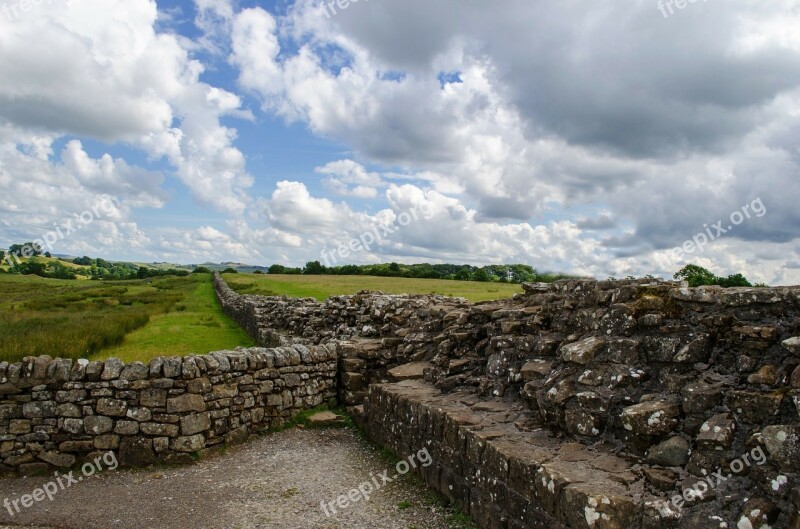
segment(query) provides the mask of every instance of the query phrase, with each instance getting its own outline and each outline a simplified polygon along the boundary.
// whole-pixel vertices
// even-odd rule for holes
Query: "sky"
[[[524,263],[539,269],[603,278],[651,274],[667,278],[690,262],[724,275],[741,272],[754,281],[780,285],[800,282],[800,0],[714,0],[677,5],[665,0],[502,0],[361,0],[357,2],[193,0],[0,0],[0,247],[41,238],[52,253],[144,262],[202,263],[228,261],[299,266],[317,259],[332,264],[391,262]]]

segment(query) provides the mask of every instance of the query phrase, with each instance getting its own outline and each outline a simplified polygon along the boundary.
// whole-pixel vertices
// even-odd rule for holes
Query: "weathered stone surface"
[[[105,361],[101,376],[101,380],[108,381],[118,378],[125,364],[120,360],[115,358],[111,358]]]
[[[690,446],[687,440],[679,436],[674,436],[650,448],[647,455],[647,461],[651,464],[669,467],[682,467],[686,465],[689,460]]]
[[[724,450],[730,448],[733,442],[736,428],[735,422],[731,414],[718,414],[713,417],[704,423],[701,428],[696,440],[698,446],[704,448],[709,449]]]
[[[396,381],[419,379],[423,378],[425,369],[432,367],[432,364],[428,362],[414,362],[399,366],[388,371],[391,380]]]
[[[201,395],[193,394],[185,394],[167,400],[167,412],[170,413],[196,412],[205,411],[206,407],[205,401]]]
[[[205,394],[211,391],[211,383],[207,377],[204,377],[195,379],[189,381],[187,385],[187,390],[191,393],[201,394]]]
[[[180,423],[181,435],[188,436],[209,430],[211,427],[211,421],[208,412],[204,413],[193,414],[181,417]]]
[[[771,418],[778,415],[783,398],[783,396],[780,392],[768,393],[761,393],[746,391],[733,391],[729,393],[728,401],[728,405],[736,415],[745,421],[758,424],[771,421]]]
[[[642,436],[654,436],[663,435],[670,432],[677,426],[680,414],[679,405],[664,401],[650,401],[627,407],[622,412],[621,419],[623,427],[634,434]]]
[[[606,341],[602,338],[594,337],[590,337],[571,344],[563,346],[560,353],[560,357],[565,361],[574,363],[584,365],[595,357],[605,347]]]
[[[139,404],[143,407],[157,408],[166,406],[167,392],[165,389],[157,389],[154,388],[150,389],[144,389],[140,394]]]
[[[174,450],[180,452],[195,452],[205,447],[205,439],[202,434],[199,434],[190,436],[181,437],[171,440],[170,447]]]
[[[156,461],[155,453],[153,449],[153,444],[151,439],[136,437],[123,437],[120,442],[118,459],[120,465],[134,467],[144,467],[154,464]]]
[[[94,438],[94,447],[99,450],[114,450],[119,448],[120,442],[120,435],[107,434],[105,435],[101,435]]]
[[[800,355],[800,337],[792,337],[782,342],[782,346],[791,353],[796,355]]]
[[[97,402],[97,413],[103,415],[114,417],[125,417],[128,407],[126,402],[122,400],[109,398],[100,398]]]
[[[173,424],[153,423],[141,423],[139,426],[141,432],[147,435],[171,437],[177,437],[179,433],[179,427]]]
[[[152,414],[151,410],[145,407],[140,407],[138,408],[129,408],[126,413],[125,416],[130,419],[140,422],[146,422],[152,420]]]
[[[103,416],[88,416],[83,420],[85,432],[97,435],[106,433],[111,431],[113,427],[113,421],[111,418]]]
[[[536,359],[528,362],[522,367],[520,373],[524,381],[528,382],[532,380],[539,380],[545,378],[552,371],[555,361],[543,359]]]
[[[314,426],[326,426],[341,425],[343,422],[343,417],[331,412],[321,412],[311,415],[308,419],[310,424]]]
[[[31,432],[32,428],[31,420],[25,419],[13,419],[9,421],[8,432],[9,434],[20,435],[26,434]],[[79,433],[78,431],[73,433]]]
[[[57,406],[55,401],[36,401],[34,402],[28,402],[22,405],[22,415],[26,418],[42,418],[55,417]]]
[[[758,372],[748,376],[748,383],[753,384],[758,384],[772,386],[777,383],[777,373],[774,365],[765,365],[760,368]]]
[[[740,517],[737,521],[737,527],[741,529],[754,528],[763,529],[774,526],[779,516],[780,512],[776,505],[771,500],[764,498],[752,498],[745,503],[741,512]]]
[[[78,435],[84,432],[84,421],[81,419],[72,418],[68,418],[63,420],[62,430],[69,433]]]
[[[800,427],[787,425],[772,425],[764,428],[761,433],[761,438],[768,451],[769,456],[780,465],[781,469],[791,472],[796,472],[800,471]]]
[[[64,468],[68,468],[74,465],[76,461],[75,456],[48,451],[44,451],[37,454],[37,457],[43,461],[57,467]]]
[[[139,431],[139,423],[135,421],[125,421],[121,420],[116,423],[114,429],[114,433],[121,435],[136,435]]]
[[[149,367],[138,361],[137,362],[133,362],[125,366],[120,372],[119,377],[122,380],[134,381],[147,379],[149,375],[150,371]]]

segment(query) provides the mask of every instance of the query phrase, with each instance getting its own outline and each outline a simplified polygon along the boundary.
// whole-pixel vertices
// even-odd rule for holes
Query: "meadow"
[[[287,295],[293,297],[311,297],[322,301],[332,296],[354,294],[362,290],[379,291],[388,294],[439,294],[457,297],[463,297],[473,302],[477,302],[507,298],[523,291],[521,285],[505,283],[444,280],[365,276],[287,275],[225,274],[224,278],[233,290],[241,294],[268,295]]]
[[[212,351],[254,345],[252,339],[221,311],[209,274],[194,274],[187,277],[165,277],[126,281],[60,280],[0,273],[0,361],[20,361],[24,356],[49,355],[55,357],[101,359],[116,357],[128,362],[137,360],[145,362],[156,356],[202,354]],[[238,293],[316,298],[323,301],[331,296],[357,293],[363,289],[395,294],[441,294],[466,298],[474,302],[505,298],[522,291],[520,286],[512,284],[362,276],[311,276],[239,274],[226,274],[225,279]]]
[[[114,356],[126,361],[145,360],[162,355],[183,355],[252,345],[252,340],[235,323],[222,313],[208,274],[199,274],[181,278],[173,277],[113,282],[45,279],[40,277],[0,274],[0,360],[17,361],[24,357],[46,354],[55,357],[99,359]]]

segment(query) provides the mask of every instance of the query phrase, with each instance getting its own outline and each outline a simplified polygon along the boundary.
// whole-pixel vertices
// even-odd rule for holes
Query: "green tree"
[[[687,281],[690,287],[697,287],[707,285],[715,285],[717,278],[713,273],[706,269],[696,265],[691,264],[686,266],[675,274],[674,278]]]
[[[478,268],[473,275],[473,280],[480,282],[491,282],[491,277],[485,268]]]
[[[311,262],[307,262],[303,272],[306,275],[323,275],[326,271],[326,267],[318,261]]]
[[[268,274],[276,274],[281,275],[286,274],[287,270],[288,269],[284,266],[279,264],[272,264],[268,269]]]

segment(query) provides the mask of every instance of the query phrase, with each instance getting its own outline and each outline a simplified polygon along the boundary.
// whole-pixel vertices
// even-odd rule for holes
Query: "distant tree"
[[[398,273],[398,275],[401,271],[400,265],[396,262],[392,262],[391,264],[390,262],[388,269],[392,272]]]
[[[726,278],[717,278],[718,280],[717,284],[726,288],[739,287],[751,287],[753,286],[740,272],[739,274],[731,275]]]
[[[459,270],[454,277],[456,280],[469,281],[472,276],[472,269],[468,266],[462,266]]]
[[[253,273],[256,275],[263,275],[263,272],[260,270],[255,270]]]
[[[303,272],[306,275],[322,275],[326,273],[326,267],[318,261],[311,262],[307,262]]]
[[[480,282],[487,282],[491,281],[491,277],[485,268],[478,268],[473,275],[473,280]]]
[[[238,270],[230,267],[228,268],[227,268],[220,273],[224,274],[238,274]]]
[[[281,275],[286,274],[286,270],[287,270],[285,266],[278,264],[272,264],[268,269],[268,274],[274,274]]]
[[[740,273],[723,277],[715,276],[711,271],[696,265],[688,265],[675,274],[675,279],[681,279],[687,281],[691,287],[695,287],[709,285],[714,285],[721,286],[725,288],[740,287],[750,287],[753,285]]]
[[[208,274],[212,273],[210,269],[206,267],[200,266],[201,267],[196,267],[192,272],[192,274]]]
[[[43,250],[39,245],[32,242],[27,242],[23,244],[14,244],[9,247],[9,253],[16,256],[27,257],[39,256],[43,254]]]
[[[706,269],[696,265],[691,264],[686,266],[675,274],[674,278],[687,281],[690,287],[697,287],[707,285],[716,285],[716,277],[713,273]]]

